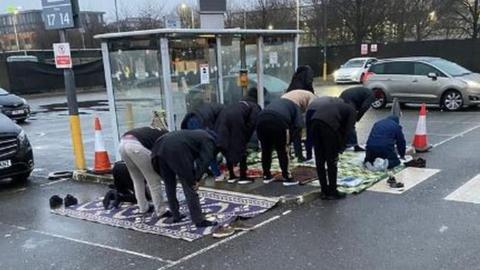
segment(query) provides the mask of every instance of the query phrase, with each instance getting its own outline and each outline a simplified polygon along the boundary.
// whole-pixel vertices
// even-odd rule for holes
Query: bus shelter
[[[164,116],[164,120],[169,130],[179,130],[181,122],[187,112],[204,103],[219,103],[227,105],[240,99],[252,86],[265,91],[257,91],[258,101],[262,107],[272,100],[281,96],[286,89],[298,64],[298,37],[299,31],[293,30],[199,29],[155,29],[149,30],[103,34],[95,36],[102,41],[102,51],[109,106],[112,117],[112,127],[116,145],[120,135],[132,128],[150,125],[153,110]]]

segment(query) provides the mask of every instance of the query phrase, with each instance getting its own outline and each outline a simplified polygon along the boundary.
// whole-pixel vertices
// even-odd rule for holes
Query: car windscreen
[[[346,63],[345,63],[343,67],[348,68],[359,68],[364,66],[365,60],[351,60]]]
[[[433,65],[439,69],[454,77],[462,76],[467,75],[472,73],[472,72],[465,68],[455,63],[448,61],[440,59],[436,60],[429,62]]]
[[[1,88],[0,89],[0,95],[8,95],[9,93],[5,90]]]

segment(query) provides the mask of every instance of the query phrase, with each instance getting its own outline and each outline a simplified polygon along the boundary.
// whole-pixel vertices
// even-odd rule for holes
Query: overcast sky
[[[119,4],[119,9],[128,9],[132,14],[141,6],[145,4],[145,2],[156,3],[160,6],[165,6],[165,10],[171,11],[176,5],[181,3],[196,4],[198,0],[117,0]],[[79,0],[81,10],[98,11],[102,11],[106,12],[106,20],[114,20],[114,0]],[[16,6],[22,7],[22,9],[41,9],[41,0],[0,0],[0,13],[6,13],[6,8],[11,5]]]

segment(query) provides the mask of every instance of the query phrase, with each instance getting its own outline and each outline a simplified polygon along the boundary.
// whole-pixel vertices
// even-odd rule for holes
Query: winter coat
[[[193,185],[195,181],[199,181],[201,176],[207,171],[209,164],[214,158],[214,154],[216,150],[214,138],[206,131],[202,130],[182,130],[170,132],[158,139],[153,147],[151,155],[152,159],[152,164],[155,170],[159,175],[163,175],[160,170],[157,162],[167,161],[171,169],[181,178],[187,181],[191,181]]]
[[[305,90],[314,93],[313,84],[314,74],[312,69],[310,66],[306,65],[307,66],[302,66],[298,67],[294,75],[293,76],[290,84],[286,91],[287,93],[294,90]]]
[[[326,104],[333,103],[343,103],[345,102],[341,99],[336,97],[326,96],[321,96],[323,97],[318,97],[313,100],[312,101],[307,108],[306,115],[306,122],[307,126],[308,126],[314,113],[318,110],[321,110]]]
[[[322,109],[315,112],[311,118],[312,121],[317,120],[321,121],[326,124],[338,135],[339,139],[339,145],[345,145],[346,139],[348,134],[352,131],[354,127],[357,114],[353,107],[343,102],[333,102],[331,103],[326,103],[322,107]]]
[[[218,117],[215,130],[217,134],[217,145],[228,161],[235,164],[238,163],[246,151],[247,145],[255,129],[257,118],[262,108],[257,103],[245,100],[243,100],[230,105],[224,109],[222,111]]]
[[[181,124],[181,129],[187,129],[187,125],[188,121],[191,117],[195,116],[199,118],[202,124],[202,129],[207,129],[214,130],[216,120],[218,116],[224,107],[224,105],[213,103],[207,103],[201,105],[192,111],[187,114],[184,118]]]
[[[299,130],[304,127],[304,121],[300,107],[290,100],[285,98],[281,98],[273,101],[263,110],[259,114],[257,122],[260,122],[263,117],[269,118],[273,117],[279,120],[282,126],[283,127],[290,130],[291,133],[297,132]]]
[[[395,145],[400,156],[403,157],[406,151],[406,143],[404,135],[402,129],[402,127],[399,123],[399,118],[392,115],[375,123],[370,133],[369,137],[367,141],[367,150],[370,148],[385,148],[389,151],[395,151]]]
[[[314,94],[308,91],[302,90],[294,90],[282,95],[281,99],[282,98],[288,99],[293,102],[298,106],[299,106],[302,113],[306,112],[308,106],[317,96]]]
[[[348,89],[341,93],[340,98],[342,99],[347,103],[352,105],[356,109],[357,113],[357,123],[361,119],[371,106],[371,105],[375,100],[372,90],[365,87],[353,87]]]

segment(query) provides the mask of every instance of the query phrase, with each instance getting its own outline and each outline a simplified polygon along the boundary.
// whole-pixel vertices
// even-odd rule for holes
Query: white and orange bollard
[[[100,120],[98,116],[95,116],[95,153],[94,170],[93,168],[94,173],[102,174],[103,173],[107,173],[111,172],[111,164],[109,158],[108,153],[106,150],[101,127]]]
[[[425,104],[422,104],[420,109],[419,118],[412,146],[415,148],[416,152],[427,152],[433,147],[428,144],[428,140],[426,122],[426,117],[427,113],[426,106]]]

